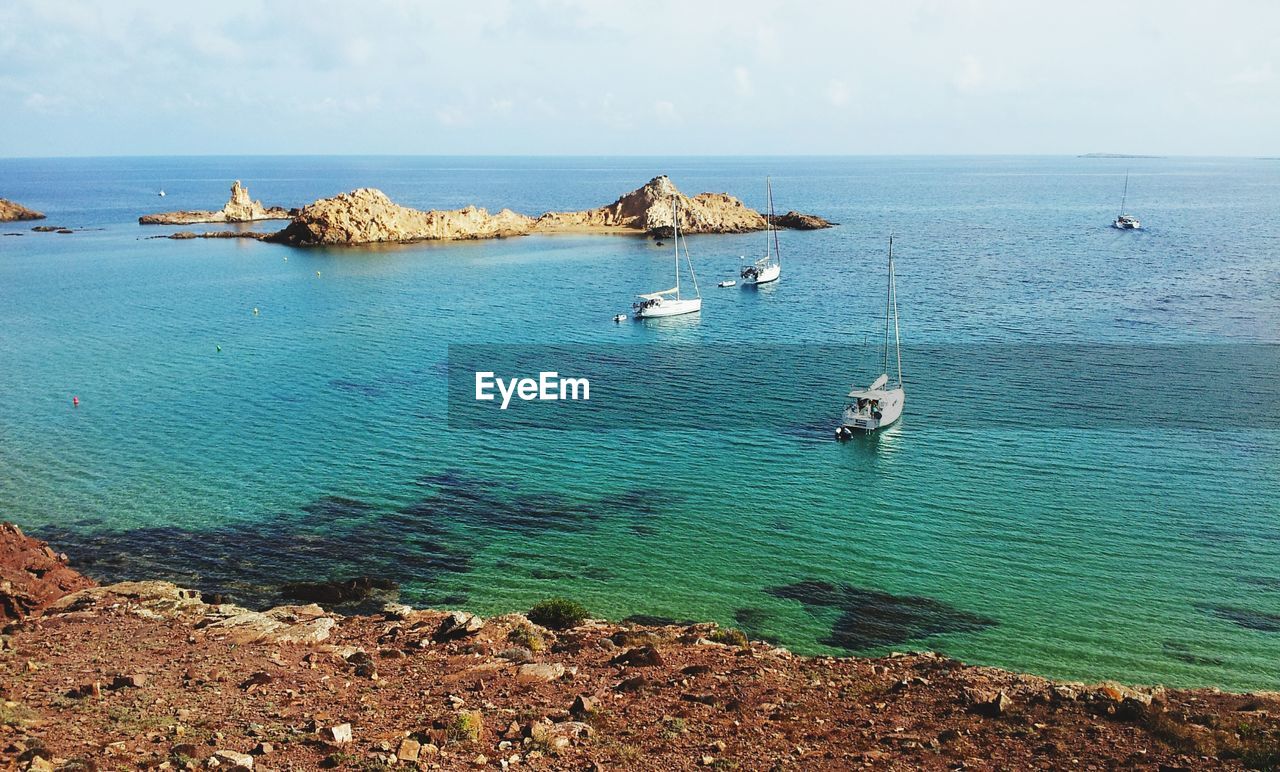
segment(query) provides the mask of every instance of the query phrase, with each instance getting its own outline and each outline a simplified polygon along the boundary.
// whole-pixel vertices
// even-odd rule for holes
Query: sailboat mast
[[[771,190],[771,181],[767,177],[768,204],[770,229],[772,237],[774,252],[778,264],[780,267],[781,259],[781,254],[778,239],[776,225],[774,221],[775,216]]]
[[[883,373],[888,374],[888,355],[889,333],[890,309],[892,302],[892,273],[893,259],[892,255],[893,241],[892,235],[890,235],[889,242],[889,255],[888,259],[889,273],[886,292],[885,333],[883,354],[884,356],[883,369]]]
[[[771,187],[770,179],[767,175],[766,179],[767,201],[766,227],[765,231],[766,237],[766,265],[771,256],[772,244],[771,232],[772,228],[772,210]]]
[[[676,299],[680,299],[679,289],[680,285],[679,258],[680,254],[679,249],[678,210],[678,200],[673,194],[672,198],[673,216],[674,267],[675,269],[675,279]]]
[[[892,302],[894,325],[894,334],[897,365],[897,371],[898,379],[897,384],[899,388],[903,387],[902,369],[900,343],[900,334],[898,316],[898,310],[896,302],[896,272],[892,256],[892,250],[890,250],[890,265],[889,270],[890,292]]]
[[[1126,171],[1126,175],[1122,197],[1122,204],[1120,210],[1120,214],[1123,214],[1127,204],[1127,187],[1129,179],[1129,173],[1130,172]]]

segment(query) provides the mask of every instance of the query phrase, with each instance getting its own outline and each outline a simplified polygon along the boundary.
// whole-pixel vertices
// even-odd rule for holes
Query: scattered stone
[[[409,762],[415,762],[419,759],[422,747],[420,742],[411,738],[405,738],[400,744],[395,755],[400,761]]]
[[[651,645],[645,645],[627,650],[610,660],[610,664],[619,665],[626,665],[638,667],[658,667],[663,666],[664,660],[658,651]]]
[[[114,677],[111,686],[112,689],[134,688],[141,688],[146,684],[147,678],[145,674],[137,673],[128,675],[118,675]]]
[[[548,682],[558,679],[564,676],[566,672],[564,666],[558,663],[531,663],[520,665],[517,674],[517,680],[531,682],[537,681]]]
[[[517,664],[529,663],[534,661],[533,653],[528,649],[521,647],[514,647],[498,651],[495,656]]]
[[[590,715],[597,710],[597,701],[593,698],[587,695],[578,695],[571,706],[570,711],[571,715],[580,718]]]
[[[453,611],[442,620],[432,637],[436,642],[443,642],[460,639],[478,633],[484,626],[484,620],[479,616],[465,612]]]
[[[983,690],[971,691],[969,695],[970,711],[983,716],[996,717],[1006,714],[1013,705],[1013,701],[1003,690],[997,691]]]
[[[269,684],[274,681],[274,677],[264,671],[257,671],[240,683],[240,689],[248,691],[255,687]]]
[[[325,739],[334,744],[346,744],[352,742],[353,737],[351,723],[344,723],[327,728],[325,735]]]
[[[252,769],[254,764],[254,759],[252,755],[225,749],[221,749],[214,752],[213,757],[223,763],[228,764],[234,767],[241,767],[247,769]]]
[[[263,741],[258,743],[251,751],[251,754],[256,755],[268,755],[273,752],[274,748],[272,743]]]

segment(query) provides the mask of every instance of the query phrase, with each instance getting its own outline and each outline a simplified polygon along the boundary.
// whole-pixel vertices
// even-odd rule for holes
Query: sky
[[[902,0],[898,2],[644,1],[537,0],[186,2],[0,0],[0,156],[239,154],[563,154],[575,155],[1026,154],[1280,155],[1280,3],[1272,0],[1057,2],[978,0]]]

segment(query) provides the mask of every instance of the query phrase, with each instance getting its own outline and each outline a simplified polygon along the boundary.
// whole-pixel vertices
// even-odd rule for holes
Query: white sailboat
[[[905,396],[902,372],[893,251],[893,236],[889,240],[888,277],[886,300],[883,372],[866,388],[854,387],[848,394],[840,425],[835,432],[837,438],[843,440],[851,438],[855,431],[869,432],[889,426],[899,418],[903,409]],[[896,352],[896,382],[890,383],[889,358],[889,334],[892,317],[893,340]]]
[[[1121,230],[1130,229],[1136,230],[1141,228],[1140,222],[1136,217],[1124,213],[1127,201],[1127,188],[1129,179],[1129,175],[1126,171],[1124,190],[1122,197],[1122,204],[1120,208],[1120,212],[1113,223],[1113,227]]]
[[[678,214],[678,200],[672,196],[675,284],[673,288],[657,292],[639,295],[637,301],[632,305],[636,319],[665,317],[686,314],[700,311],[702,301],[686,244],[685,249],[685,259],[693,282],[695,298],[682,297],[680,283],[680,240]]]
[[[766,255],[749,266],[742,269],[740,276],[743,280],[744,286],[753,286],[775,281],[779,278],[781,269],[780,258],[780,250],[774,225],[774,213],[770,180],[766,177],[767,199],[766,238]]]

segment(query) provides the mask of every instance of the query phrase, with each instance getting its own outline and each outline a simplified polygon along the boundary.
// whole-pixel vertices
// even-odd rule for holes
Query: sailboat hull
[[[656,318],[673,316],[699,312],[701,307],[701,297],[692,299],[663,300],[658,304],[639,309],[636,313],[636,318]]]
[[[767,266],[760,270],[756,277],[746,276],[743,277],[744,286],[757,285],[777,281],[780,276],[780,264],[775,263]]]
[[[905,400],[904,389],[898,388],[888,390],[877,411],[878,417],[870,411],[859,411],[854,407],[846,407],[841,422],[841,429],[870,432],[888,427],[898,420],[902,413]]]

